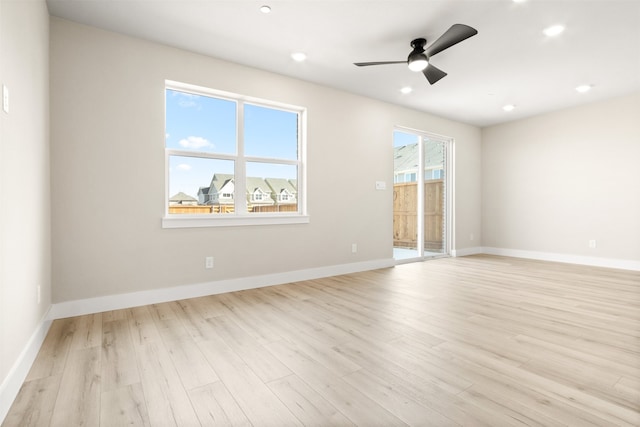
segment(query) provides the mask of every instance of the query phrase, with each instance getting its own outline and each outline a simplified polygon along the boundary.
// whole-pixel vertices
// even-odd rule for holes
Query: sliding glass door
[[[411,130],[397,129],[394,133],[394,170],[393,235],[394,257],[397,261],[419,260],[429,257],[445,255],[449,254],[447,195],[450,189],[448,188],[449,154],[451,142],[449,139]]]

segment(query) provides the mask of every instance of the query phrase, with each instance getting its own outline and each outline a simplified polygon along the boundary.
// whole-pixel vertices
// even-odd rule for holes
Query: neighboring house
[[[198,204],[201,205],[205,205],[209,204],[210,197],[209,193],[210,187],[200,187],[198,191]]]
[[[211,181],[208,192],[208,199],[205,203],[212,205],[234,205],[234,191],[235,187],[234,182],[233,175],[229,174],[214,174]]]
[[[272,190],[272,197],[276,204],[280,205],[285,204],[297,204],[297,195],[296,180],[288,180],[280,178],[265,178],[265,181]]]
[[[194,206],[198,204],[198,199],[197,199],[182,192],[180,192],[172,196],[169,200],[169,204],[172,205],[183,205]]]
[[[413,182],[417,181],[418,165],[419,153],[418,144],[409,144],[404,146],[394,147],[394,183]],[[444,178],[444,171],[443,167],[444,161],[444,148],[443,144],[424,144],[425,148],[425,165],[424,180]]]
[[[271,198],[272,191],[263,178],[251,177],[247,177],[247,199],[248,205],[272,205],[276,202]]]
[[[247,205],[250,209],[258,207],[287,205],[289,208],[297,206],[297,180],[289,180],[281,178],[269,178],[247,177],[245,196],[247,201]],[[215,173],[212,178],[209,187],[199,187],[198,194],[197,204],[202,205],[207,205],[234,206],[234,192],[235,188],[234,177],[232,174],[227,174]],[[259,212],[269,212],[274,211],[269,208],[263,208]]]

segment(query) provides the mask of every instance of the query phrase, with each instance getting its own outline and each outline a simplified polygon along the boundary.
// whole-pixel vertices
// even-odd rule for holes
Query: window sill
[[[276,216],[272,215],[241,216],[221,216],[217,217],[189,215],[171,215],[162,218],[162,228],[189,228],[212,227],[247,226],[270,225],[305,224],[310,222],[308,215],[280,215]]]

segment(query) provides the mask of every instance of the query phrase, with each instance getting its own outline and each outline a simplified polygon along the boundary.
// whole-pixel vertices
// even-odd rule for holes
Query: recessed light
[[[502,106],[503,110],[509,112],[514,110],[515,109],[515,105],[511,104],[506,104],[508,105]]]
[[[271,12],[271,7],[267,5],[264,5],[259,8],[260,12],[267,14]]]
[[[513,0],[514,3],[523,3],[527,1],[528,0]]]
[[[585,84],[587,85],[581,85],[575,88],[576,91],[580,93],[585,93],[589,91],[590,91],[593,86],[589,84]]]
[[[400,92],[404,94],[408,94],[412,92],[414,90],[410,87],[407,86],[400,89]]]
[[[307,57],[306,54],[305,54],[301,52],[298,52],[291,54],[291,56],[296,62],[301,62],[305,61]]]
[[[558,35],[562,33],[565,29],[565,27],[561,25],[554,25],[544,29],[543,32],[546,36],[551,37],[557,36]]]

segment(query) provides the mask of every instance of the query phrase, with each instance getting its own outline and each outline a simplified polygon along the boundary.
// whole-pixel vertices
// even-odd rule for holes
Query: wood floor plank
[[[314,426],[318,427],[331,426],[356,426],[349,419],[303,381],[297,375],[291,375],[286,377],[271,381],[268,385],[280,399],[304,425],[310,427]]]
[[[307,355],[281,341],[265,344],[266,348],[288,366],[294,373],[331,404],[343,413],[355,424],[365,426],[406,426],[407,424],[387,410],[369,398],[359,390],[325,368]]]
[[[68,357],[69,369],[64,369],[50,425],[55,427],[82,426],[99,425],[100,413],[100,400],[101,378],[100,347],[89,348],[71,351]]]
[[[299,421],[256,374],[222,339],[218,338],[214,340],[198,341],[198,345],[216,371],[222,382],[229,391],[249,420],[253,425],[293,426],[302,425]]]
[[[31,427],[48,426],[52,416],[61,380],[61,375],[55,375],[32,380],[24,383],[15,400],[2,425],[4,427],[12,426]]]
[[[116,427],[129,425],[146,427],[150,426],[149,416],[144,398],[144,394],[140,383],[136,383],[118,388],[103,392],[101,395],[100,416],[100,427]]]
[[[218,381],[189,391],[190,398],[202,426],[227,426],[248,427],[252,426],[249,420],[232,396],[221,381]]]
[[[336,425],[383,426],[406,425],[626,427],[640,425],[640,272],[483,255],[477,255],[401,265],[384,269],[100,313],[54,321],[21,389],[1,427],[104,425],[179,426],[241,425],[254,426]]]
[[[495,425],[493,415],[481,408],[469,408],[465,401],[459,398],[457,394],[445,391],[432,382],[415,375],[410,371],[396,364],[387,363],[385,359],[380,359],[377,354],[367,351],[362,351],[356,347],[342,344],[336,349],[363,367],[364,370],[379,378],[395,390],[399,391],[403,395],[417,403],[443,415],[461,425],[485,426],[489,427]]]
[[[65,368],[68,355],[76,328],[77,318],[56,319],[52,324],[49,331],[27,376],[26,381],[30,381],[36,379],[54,375],[62,374]]]
[[[551,397],[542,390],[538,391],[527,383],[503,374],[495,357],[484,352],[479,352],[472,348],[456,347],[452,352],[452,347],[437,346],[434,350],[444,352],[447,363],[453,364],[463,376],[474,383],[472,387],[461,394],[476,407],[476,401],[487,398],[496,404],[511,408],[523,407],[527,409],[519,411],[523,416],[535,419],[550,425],[557,423],[569,426],[603,426],[610,425],[605,420],[573,406],[568,401]]]
[[[70,349],[74,350],[93,347],[102,345],[102,313],[98,313],[79,317],[76,320],[76,325]]]
[[[178,374],[167,351],[161,343],[151,343],[136,347],[136,353],[146,405],[149,415],[150,424],[154,426],[197,426],[199,422]]]
[[[546,397],[544,402],[556,400],[568,406],[576,408],[584,419],[582,423],[588,422],[593,425],[606,425],[610,424],[622,426],[632,426],[640,423],[640,411],[628,408],[587,393],[589,389],[567,386],[553,376],[544,376],[529,371],[524,367],[520,367],[502,364],[492,358],[485,358],[480,354],[472,351],[469,347],[465,348],[465,344],[444,343],[436,347],[454,352],[467,359],[471,359],[480,366],[488,368],[493,376],[503,375],[511,382],[524,385]]]
[[[103,323],[103,337],[101,349],[102,353],[101,370],[102,374],[101,390],[104,392],[132,384],[140,382],[140,377],[132,339],[129,327],[129,323],[127,319],[111,321]]]
[[[199,348],[178,319],[164,322],[166,327],[161,332],[165,348],[170,356],[183,386],[187,391],[199,387],[218,381],[219,379],[216,373]]]
[[[407,424],[413,426],[432,426],[436,427],[455,426],[461,426],[459,424],[427,406],[421,405],[385,381],[363,369],[349,374],[343,377],[344,380],[384,407]]]
[[[290,375],[292,371],[264,349],[262,345],[258,344],[241,328],[226,316],[219,316],[208,319],[208,323],[214,327],[216,331],[225,342],[260,378],[264,383]]]
[[[161,340],[159,333],[148,306],[130,308],[127,312],[127,317],[132,338],[134,345],[144,345],[151,342],[157,342]]]

